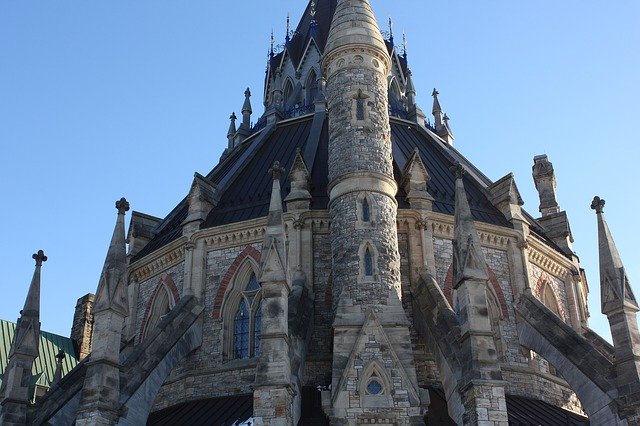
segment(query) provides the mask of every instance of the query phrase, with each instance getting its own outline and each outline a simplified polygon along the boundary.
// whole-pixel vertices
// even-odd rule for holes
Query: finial
[[[598,214],[603,213],[604,206],[605,204],[605,200],[597,196],[595,196],[591,204],[591,209],[595,210],[597,215]]]
[[[434,97],[434,98],[438,96],[439,94],[439,92],[435,89],[437,88],[434,88],[432,93],[432,97]]]
[[[288,44],[290,40],[290,18],[289,14],[287,14],[286,25],[286,33],[285,40],[286,44]]]
[[[66,355],[65,353],[61,348],[55,357],[58,363],[61,364],[66,357]]]
[[[280,163],[276,160],[273,165],[269,170],[269,174],[271,174],[273,178],[273,180],[280,180],[280,178],[282,174],[285,170],[284,169],[280,167]]]
[[[269,54],[270,58],[273,58],[274,56],[274,47],[275,43],[274,32],[272,28],[271,32],[270,41],[270,50]]]
[[[314,0],[312,0],[310,6],[310,15],[312,19],[314,19],[316,12],[316,4]]]
[[[393,46],[393,22],[391,17],[390,16],[388,20],[389,32],[389,40],[392,46]]]
[[[461,164],[460,162],[456,162],[451,168],[450,166],[450,171],[454,174],[457,179],[462,179],[465,173],[465,169],[464,168]]]
[[[448,116],[445,112],[443,118],[443,119],[445,123],[445,124],[448,128],[448,124],[449,118]]]
[[[128,201],[123,197],[120,200],[116,201],[115,206],[118,211],[118,214],[123,214],[123,215],[129,210],[130,206]]]
[[[250,89],[248,88],[247,88],[244,93],[245,97],[250,97],[251,95]]]
[[[406,61],[407,57],[407,42],[405,32],[404,34],[404,30],[402,36],[402,41],[403,57]]]
[[[36,262],[36,266],[41,266],[43,262],[46,262],[48,258],[47,257],[44,253],[43,250],[39,250],[38,252],[32,255],[32,257]]]
[[[235,122],[237,120],[237,116],[236,116],[235,112],[232,112],[231,116],[229,117],[232,122]]]

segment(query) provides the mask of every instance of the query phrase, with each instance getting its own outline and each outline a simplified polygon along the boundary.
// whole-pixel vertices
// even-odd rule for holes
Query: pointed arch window
[[[162,282],[159,283],[155,291],[155,293],[150,303],[147,308],[146,319],[141,335],[142,339],[146,338],[157,328],[160,323],[170,312],[176,302],[175,298],[171,293],[170,287],[176,288],[170,277],[163,277]]]
[[[256,277],[255,273],[251,272],[250,278],[241,294],[240,302],[235,313],[234,320],[233,357],[239,359],[254,357],[259,354],[261,326],[261,289]]]
[[[315,72],[316,71],[312,69],[309,74],[306,85],[307,93],[307,105],[312,104],[315,100],[318,94],[318,84],[317,77]]]
[[[373,276],[373,260],[371,252],[369,247],[368,246],[365,250],[364,257],[364,265],[365,275],[368,276]]]
[[[371,211],[369,202],[367,198],[365,197],[362,201],[361,208],[362,206],[362,221],[365,222],[370,222],[371,218]]]
[[[559,317],[562,318],[562,315],[560,314],[559,305],[551,284],[547,282],[544,286],[543,290],[543,294],[542,301],[544,305],[548,307],[551,311]]]
[[[291,104],[291,100],[290,99],[292,95],[293,91],[293,85],[291,81],[292,80],[287,79],[284,88],[283,94],[284,102],[287,107]]]

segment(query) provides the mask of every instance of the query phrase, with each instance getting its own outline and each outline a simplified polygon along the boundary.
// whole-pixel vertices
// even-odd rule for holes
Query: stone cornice
[[[547,272],[559,278],[564,279],[570,275],[574,267],[570,259],[568,259],[543,243],[543,242],[532,235],[530,235],[527,241],[528,243],[526,249],[527,257],[530,262],[538,266]]]
[[[178,264],[184,260],[187,238],[181,237],[176,240],[139,260],[129,266],[129,275],[134,277],[137,282],[142,282]]]
[[[520,234],[515,230],[475,221],[475,225],[477,230],[480,241],[483,246],[502,250],[507,250],[509,243],[513,240],[520,238]],[[434,237],[453,240],[454,236],[454,217],[444,214],[427,211],[423,213]],[[398,211],[398,226],[410,220],[419,221],[424,220],[418,210],[402,209]]]

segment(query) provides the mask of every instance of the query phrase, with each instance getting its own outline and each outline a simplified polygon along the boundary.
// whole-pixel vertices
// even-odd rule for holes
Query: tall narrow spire
[[[227,135],[228,143],[228,148],[229,150],[233,148],[234,147],[234,143],[235,135],[237,131],[235,121],[236,123],[237,118],[235,112],[232,112],[231,116],[229,117],[230,121],[230,123]]]
[[[485,265],[484,257],[471,212],[464,187],[463,178],[465,172],[463,167],[459,162],[451,169],[456,177],[455,190],[454,242],[454,263],[453,267],[454,277],[454,288],[461,284],[462,281],[469,279],[486,281],[488,277]]]
[[[287,14],[286,23],[286,30],[285,41],[285,45],[288,45],[290,41],[291,30],[290,29],[290,16],[291,15]]]
[[[391,17],[389,17],[388,22],[389,40],[390,43],[392,47],[394,46],[393,27],[393,22]]]
[[[604,199],[595,196],[590,207],[596,211],[598,224],[599,258],[602,313],[606,315],[608,319],[615,351],[614,361],[618,391],[618,399],[624,410],[635,411],[640,401],[640,335],[638,331],[637,314],[639,307],[632,290],[624,267],[604,216],[603,210],[605,203]]]
[[[126,255],[125,228],[125,214],[129,209],[129,203],[124,197],[115,203],[118,213],[116,223],[103,268],[96,294],[96,298],[93,309],[94,314],[104,310],[113,310],[124,316],[128,314],[127,298],[126,293],[126,270],[127,266]]]
[[[605,200],[595,196],[591,204],[591,208],[596,211],[598,226],[599,256],[599,261],[601,288],[601,301],[602,313],[606,315],[614,311],[627,307],[638,312],[638,305],[632,290],[623,264],[607,223],[604,216],[604,211]]]
[[[40,301],[40,287],[41,265],[48,259],[40,249],[36,254],[32,256],[36,263],[33,276],[21,315],[18,320],[14,337],[9,353],[8,365],[5,371],[0,392],[0,425],[26,425],[26,417],[27,405],[30,400],[29,386],[31,382],[31,373],[34,360],[38,357],[39,351],[40,323],[39,319]]]
[[[114,424],[119,416],[120,374],[120,351],[124,321],[128,314],[127,285],[127,268],[124,218],[130,204],[124,197],[115,203],[118,213],[114,231],[98,286],[93,311],[95,325],[93,332],[92,350],[89,359],[76,420],[76,426],[87,426],[95,424],[96,419],[100,419],[106,424]]]
[[[432,113],[434,117],[435,121],[435,125],[436,131],[440,130],[443,124],[442,117],[442,109],[439,102],[438,96],[439,92],[434,88],[432,93],[433,101]]]
[[[252,111],[251,102],[250,103],[251,92],[249,88],[244,91],[245,98],[242,109],[242,114],[243,118],[242,122],[242,126],[245,130],[249,130],[251,125],[250,123]]]

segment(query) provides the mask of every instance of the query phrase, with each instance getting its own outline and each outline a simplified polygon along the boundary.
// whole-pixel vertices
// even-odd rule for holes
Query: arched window
[[[242,359],[258,356],[259,352],[261,327],[261,288],[257,280],[255,273],[251,272],[248,282],[241,293],[241,297],[234,316],[233,337],[233,358]]]
[[[317,96],[318,92],[318,84],[317,77],[315,72],[316,71],[312,69],[309,74],[306,84],[306,89],[307,93],[306,102],[307,105],[312,104],[315,100]]]
[[[365,250],[364,257],[364,265],[365,275],[368,276],[373,276],[373,261],[370,249],[368,246]]]
[[[558,302],[553,290],[552,286],[547,282],[543,288],[542,297],[542,301],[544,305],[548,307],[551,311],[559,317],[562,318],[562,316],[560,313]]]
[[[371,218],[371,215],[369,201],[365,198],[364,198],[361,205],[362,209],[362,221],[365,222],[370,222]]]
[[[286,107],[289,107],[292,103],[290,98],[291,98],[293,90],[293,85],[290,79],[287,79],[284,86],[283,95],[284,103]]]
[[[175,304],[176,300],[172,294],[172,288],[177,294],[177,290],[173,281],[168,275],[164,275],[161,281],[157,286],[152,299],[147,307],[147,311],[145,314],[146,321],[144,323],[144,327],[142,331],[142,339],[144,339],[154,331],[157,328],[159,324],[171,310]]]

